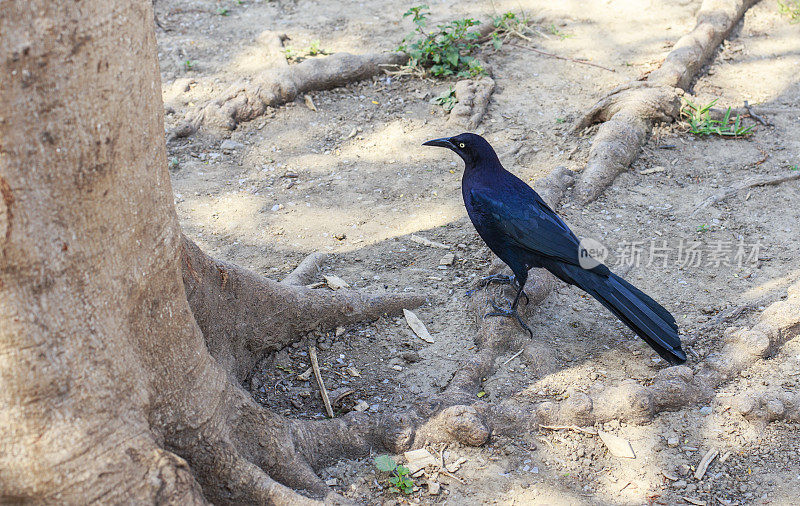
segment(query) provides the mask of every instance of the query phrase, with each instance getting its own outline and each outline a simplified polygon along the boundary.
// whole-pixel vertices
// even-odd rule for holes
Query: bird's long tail
[[[650,297],[620,277],[612,273],[607,278],[583,270],[584,277],[590,275],[595,278],[582,287],[646,342],[665,360],[674,366],[686,362],[686,355],[682,348],[677,326],[675,319],[667,310]]]

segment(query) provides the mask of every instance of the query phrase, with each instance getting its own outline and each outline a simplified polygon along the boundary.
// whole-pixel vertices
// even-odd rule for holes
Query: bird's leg
[[[475,288],[471,289],[466,292],[467,296],[471,296],[475,292],[480,289],[488,286],[493,283],[504,284],[513,284],[515,281],[515,276],[513,275],[496,274],[490,276],[484,277],[479,280],[478,284]]]
[[[520,298],[523,293],[524,283],[523,283],[518,290],[515,298],[510,307],[511,308],[506,309],[499,307],[493,299],[490,303],[495,311],[484,314],[484,318],[491,316],[497,316],[514,317],[518,322],[522,328],[528,332],[531,338],[533,337],[533,332],[520,316],[517,311],[517,307]],[[525,295],[527,301],[527,295]]]

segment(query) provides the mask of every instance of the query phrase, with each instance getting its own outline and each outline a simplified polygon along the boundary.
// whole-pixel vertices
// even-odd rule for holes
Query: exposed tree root
[[[490,98],[495,86],[494,80],[487,76],[476,80],[462,80],[457,82],[455,88],[455,95],[458,101],[451,111],[447,124],[447,128],[462,128],[468,130],[474,129],[480,122],[486,112]]]
[[[650,73],[644,81],[629,83],[617,88],[599,102],[575,124],[573,131],[578,132],[595,123],[601,122],[590,151],[588,162],[576,186],[576,195],[583,203],[593,201],[636,157],[650,133],[655,122],[676,120],[679,116],[681,96],[688,88],[702,66],[714,53],[721,42],[731,31],[755,0],[704,0],[700,10],[695,28],[679,40],[659,68]]]
[[[266,352],[277,351],[307,333],[320,328],[330,328],[378,318],[383,315],[400,313],[405,308],[417,307],[424,302],[424,296],[403,294],[371,297],[352,290],[315,290],[292,283],[302,283],[321,260],[321,255],[311,255],[287,279],[289,283],[276,282],[234,265],[208,257],[190,240],[183,236],[182,243],[183,278],[188,300],[196,320],[202,331],[211,354],[240,382],[246,378],[255,364]]]
[[[320,252],[316,252],[309,255],[288,275],[281,282],[289,285],[307,285],[318,275],[322,265],[327,258],[327,254]]]
[[[755,361],[767,356],[800,332],[800,285],[799,281],[790,288],[788,298],[767,308],[756,326],[751,329],[730,329],[722,351],[710,357],[694,372],[687,366],[667,368],[659,372],[649,387],[629,379],[609,388],[584,392],[571,390],[565,400],[537,402],[514,398],[492,405],[475,398],[482,379],[493,374],[497,360],[522,334],[514,320],[500,318],[478,319],[477,354],[456,372],[446,389],[437,397],[422,401],[408,413],[371,416],[360,413],[351,413],[340,418],[320,421],[290,421],[257,406],[238,388],[231,389],[224,413],[235,413],[232,431],[224,439],[214,435],[215,421],[206,425],[211,435],[198,439],[197,432],[175,450],[188,459],[194,470],[201,469],[201,481],[208,487],[208,472],[224,483],[235,483],[236,494],[211,496],[211,500],[226,503],[258,500],[285,504],[306,503],[308,497],[325,498],[326,502],[343,501],[341,497],[331,494],[314,471],[340,458],[362,456],[379,449],[395,452],[445,441],[477,446],[487,442],[492,433],[518,434],[541,425],[590,425],[615,419],[635,423],[648,423],[661,411],[678,409],[694,402],[706,401],[712,397],[714,387]],[[794,396],[768,395],[752,399],[736,408],[749,416],[795,419],[798,403]],[[519,307],[525,316],[548,295],[554,283],[550,274],[535,269],[531,274],[530,305]],[[487,310],[487,297],[474,295],[469,308],[478,317]],[[554,174],[550,181],[561,181],[560,193],[564,191],[568,174]],[[551,188],[550,195],[558,196],[559,188]]]
[[[362,55],[354,55],[346,53],[338,53],[327,57],[307,59],[296,65],[264,71],[250,79],[233,84],[215,100],[200,106],[187,115],[186,119],[171,132],[171,137],[185,137],[193,134],[202,124],[233,131],[239,123],[251,120],[265,113],[268,107],[273,107],[292,101],[303,93],[333,88],[371,77],[382,72],[385,65],[396,65],[404,63],[407,59],[406,55],[399,53],[373,53]]]
[[[715,193],[702,201],[689,216],[693,216],[699,211],[709,206],[725,200],[743,190],[761,186],[776,185],[786,182],[800,179],[800,171],[788,174],[783,174],[776,176],[763,176],[753,177],[729,187],[723,189]]]
[[[570,392],[568,399],[558,402],[545,402],[537,406],[537,414],[541,423],[556,424],[591,424],[615,419],[637,423],[650,422],[658,412],[676,410],[689,405],[713,399],[714,389],[757,361],[769,357],[788,341],[800,335],[800,281],[789,287],[787,299],[772,304],[764,310],[758,323],[751,329],[731,327],[726,331],[725,344],[721,350],[708,356],[694,371],[685,365],[660,370],[650,386],[643,386],[632,380],[626,380],[618,385],[600,391]],[[770,420],[781,418],[792,419],[800,418],[800,398],[792,394],[771,393],[762,395],[742,397],[733,400],[733,407],[745,416],[760,417]]]
[[[397,449],[408,445],[411,424],[403,418],[391,414],[372,420],[362,415],[351,415],[345,419],[316,422],[290,421],[259,406],[238,386],[266,352],[278,350],[312,330],[372,319],[420,305],[425,298],[415,295],[398,295],[371,297],[352,291],[315,290],[302,286],[317,270],[324,255],[310,255],[283,283],[270,280],[247,270],[208,257],[191,241],[182,235],[180,245],[182,270],[187,300],[212,357],[193,369],[202,390],[219,391],[217,404],[200,408],[203,414],[187,417],[194,425],[180,426],[167,437],[169,448],[186,459],[198,477],[208,498],[219,503],[316,504],[311,498],[324,499],[326,503],[347,502],[331,491],[313,470],[337,458],[363,456],[373,448]]]

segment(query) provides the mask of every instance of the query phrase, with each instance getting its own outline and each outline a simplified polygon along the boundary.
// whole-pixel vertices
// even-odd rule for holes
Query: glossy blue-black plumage
[[[532,188],[503,168],[495,152],[486,140],[475,134],[466,133],[453,137],[428,141],[425,145],[446,147],[457,153],[465,162],[465,171],[462,180],[462,193],[468,214],[478,233],[490,249],[512,269],[519,286],[519,292],[512,306],[514,310],[526,281],[528,270],[534,267],[545,268],[563,281],[585,290],[641,337],[663,358],[672,364],[680,364],[686,361],[673,316],[654,300],[613,273],[603,263],[586,270],[579,261],[580,241],[563,221],[541,198]]]

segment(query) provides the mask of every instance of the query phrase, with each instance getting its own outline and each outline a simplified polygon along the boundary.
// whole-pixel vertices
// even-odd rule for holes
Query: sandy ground
[[[343,400],[344,409],[362,399],[373,412],[401,408],[444,387],[459,364],[471,355],[474,326],[467,316],[465,291],[472,279],[485,273],[491,258],[466,217],[460,194],[461,161],[449,152],[419,146],[426,139],[448,135],[446,114],[428,100],[451,84],[405,76],[385,76],[312,96],[317,112],[298,100],[240,127],[227,139],[206,131],[168,144],[176,202],[183,229],[210,254],[279,279],[309,253],[320,250],[334,254],[323,270],[366,292],[424,292],[430,301],[416,312],[434,336],[434,345],[416,338],[402,319],[389,319],[307,338],[261,363],[250,386],[258,401],[290,417],[312,418],[324,416],[314,385],[295,378],[309,366],[305,348],[316,337],[329,389],[355,390]],[[799,276],[800,183],[756,188],[691,214],[709,194],[753,175],[785,173],[800,163],[800,29],[779,16],[774,2],[762,2],[753,8],[691,90],[703,103],[719,97],[719,105],[763,104],[774,127],[759,126],[748,139],[695,139],[679,125],[658,127],[638,160],[598,201],[584,207],[569,199],[559,212],[580,236],[596,238],[610,249],[608,263],[674,313],[684,332],[692,368],[717,348],[725,326],[707,324],[720,311],[751,303],[730,325],[753,324],[760,308],[785,296],[787,286]],[[432,496],[424,485],[407,498],[385,492],[369,459],[341,462],[321,472],[341,493],[364,503],[537,504],[682,504],[688,499],[714,504],[797,504],[800,493],[800,437],[797,422],[752,423],[728,408],[730,398],[773,390],[797,391],[800,386],[800,343],[794,338],[773,356],[721,386],[711,402],[658,416],[651,425],[611,422],[598,427],[631,441],[636,459],[612,458],[597,437],[582,432],[544,430],[511,438],[494,437],[484,448],[448,447],[445,460],[467,459],[453,478],[441,477],[442,492]],[[492,13],[524,10],[543,30],[534,47],[565,56],[587,58],[616,72],[549,58],[512,46],[482,52],[498,85],[478,132],[492,142],[506,167],[531,183],[560,164],[580,172],[592,138],[569,135],[568,126],[607,91],[656,67],[678,38],[692,27],[700,2],[497,1],[430,2],[434,22],[469,17],[486,20]],[[394,49],[411,27],[401,14],[413,4],[384,1],[259,1],[159,0],[155,10],[168,31],[158,31],[167,127],[236,78],[285,62],[260,60],[256,37],[266,29],[289,35],[288,45],[300,51],[316,39],[323,50],[359,53]],[[487,403],[515,395],[531,399],[555,398],[632,378],[646,385],[665,364],[624,326],[578,290],[561,285],[529,319],[536,338],[553,346],[552,373],[540,378],[527,376],[525,354],[504,364],[483,384]],[[411,242],[411,233],[449,245],[457,261],[441,269],[438,262],[447,251]],[[701,481],[691,474],[709,448],[721,452]],[[702,253],[700,266],[678,256],[692,241]],[[192,85],[199,78],[212,78],[214,87]],[[569,37],[562,38],[547,32],[551,25]],[[520,332],[519,350],[528,339]],[[712,254],[724,250],[720,263]]]

